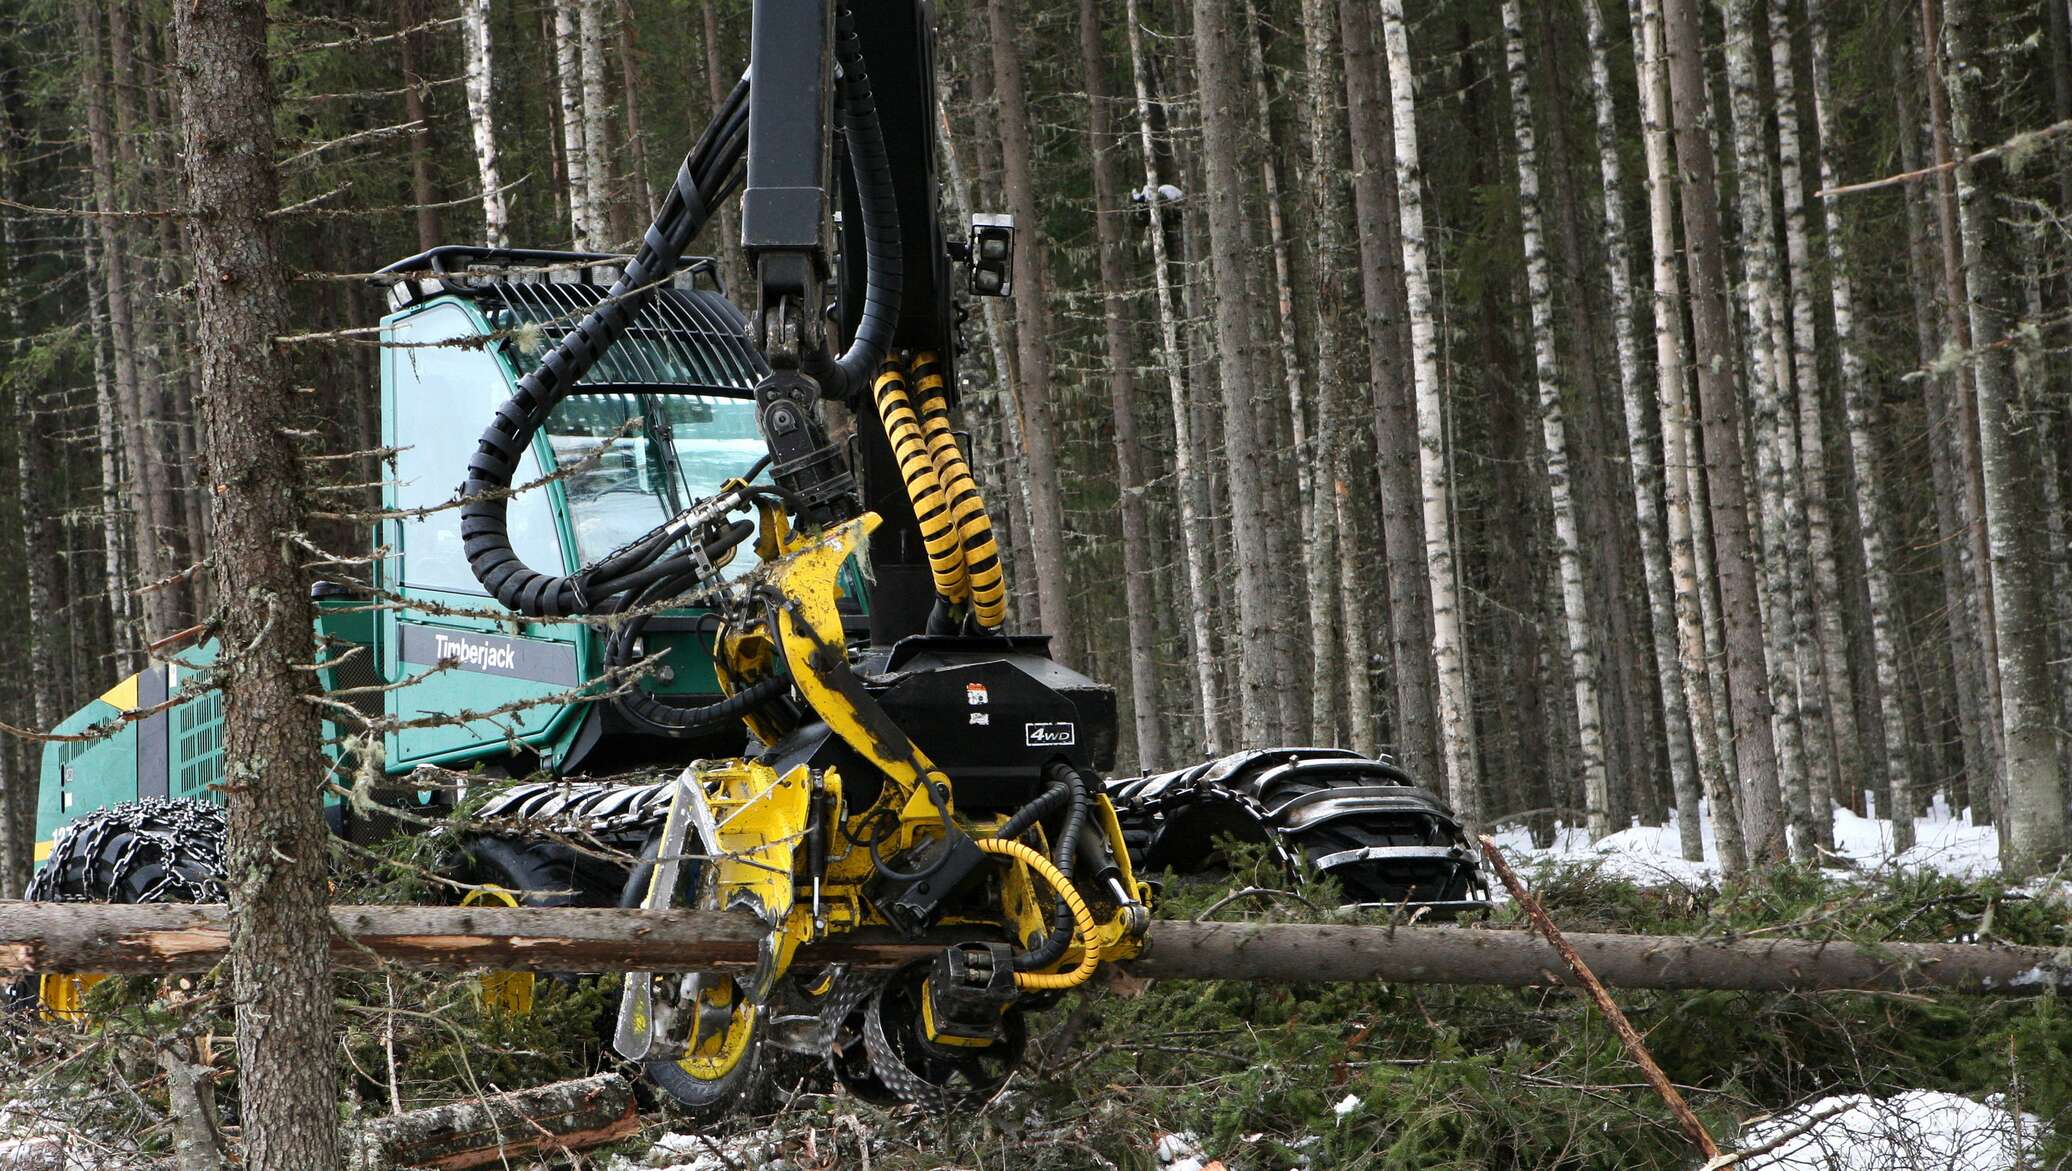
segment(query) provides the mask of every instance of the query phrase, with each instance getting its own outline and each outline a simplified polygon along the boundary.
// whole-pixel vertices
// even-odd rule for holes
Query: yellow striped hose
[[[998,629],[1004,621],[1006,593],[1000,553],[987,510],[950,426],[943,374],[935,353],[919,353],[914,362],[914,385],[920,408],[920,425],[960,539],[972,613],[977,625],[986,630]]]
[[[887,359],[874,384],[874,396],[883,427],[913,506],[937,593],[953,605],[963,604],[969,593],[961,537],[939,480],[936,463],[930,454],[919,418],[909,397],[905,372],[896,362]]]
[[[1090,911],[1070,880],[1039,852],[1021,842],[1000,838],[974,839],[974,843],[981,851],[1021,862],[1050,886],[1071,914],[1082,951],[1078,965],[1072,971],[1055,973],[1015,972],[1016,986],[1023,990],[1061,990],[1076,987],[1091,977],[1101,960],[1101,947],[1095,936],[1096,925]]]

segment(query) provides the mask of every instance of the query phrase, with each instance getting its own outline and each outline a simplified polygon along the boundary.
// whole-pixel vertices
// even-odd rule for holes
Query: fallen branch
[[[333,906],[333,961],[343,968],[504,969],[571,971],[747,969],[756,963],[762,930],[751,918],[722,912],[558,908]],[[2072,992],[2072,956],[2046,948],[1947,944],[1862,944],[1846,941],[1716,939],[1579,933],[1566,938],[1605,985],[1635,989],[1943,993],[2022,996]],[[1145,955],[1123,965],[1135,977],[1170,979],[1238,979],[1295,983],[1375,981],[1521,987],[1573,984],[1565,962],[1549,944],[1526,931],[1464,927],[1159,921],[1153,923]],[[215,904],[116,905],[0,902],[0,972],[95,971],[134,974],[206,970],[224,958],[228,942],[227,908]],[[903,940],[885,930],[858,931],[801,948],[799,963],[883,968],[934,955],[948,939]]]
[[[1823,189],[1816,192],[1816,197],[1824,199],[1916,182],[1936,175],[2019,151],[2034,149],[2043,142],[2072,130],[2072,120],[2065,120],[2034,131],[2024,132],[2005,142],[1985,149],[1963,159],[1957,159],[1877,179]]]
[[[1649,1052],[1647,1046],[1600,981],[1568,942],[1537,899],[1529,892],[1506,861],[1493,839],[1485,834],[1478,839],[1482,851],[1513,898],[1525,908],[1531,921],[1566,963],[1620,1039],[1628,1054],[1676,1119],[1683,1131],[1709,1160],[1720,1158],[1718,1145]]]

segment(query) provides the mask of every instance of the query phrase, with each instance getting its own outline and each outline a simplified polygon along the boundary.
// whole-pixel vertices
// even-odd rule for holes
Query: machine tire
[[[1167,870],[1184,875],[1214,870],[1220,861],[1214,842],[1223,837],[1265,844],[1290,878],[1306,872],[1336,878],[1352,903],[1427,906],[1436,917],[1452,916],[1487,901],[1487,886],[1461,824],[1438,796],[1420,787],[1393,762],[1338,749],[1289,747],[1235,753],[1181,770],[1108,781],[1107,788],[1139,874]]]
[[[222,808],[205,802],[156,798],[124,803],[88,813],[59,830],[49,858],[24,891],[26,901],[135,904],[159,902],[219,903],[226,901],[223,862],[227,824]],[[8,1012],[33,1010],[39,1000],[37,976],[11,981],[1,992]]]
[[[48,860],[29,885],[24,897],[31,901],[137,903],[162,902],[225,902],[223,861],[227,823],[221,807],[194,800],[147,799],[115,805],[86,815],[60,829]]]

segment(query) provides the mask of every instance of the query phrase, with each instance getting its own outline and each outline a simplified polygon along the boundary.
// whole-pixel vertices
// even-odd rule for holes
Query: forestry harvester
[[[1115,779],[1115,692],[1055,661],[1045,635],[1009,630],[1001,554],[955,427],[960,298],[1011,292],[1016,224],[991,215],[949,232],[938,212],[933,20],[928,0],[754,0],[750,67],[679,169],[658,215],[631,256],[439,247],[384,270],[382,442],[394,450],[370,582],[316,588],[320,680],[331,696],[338,774],[322,796],[336,833],[363,839],[435,818],[461,795],[423,779],[431,765],[498,787],[457,836],[457,872],[480,898],[527,904],[707,908],[753,916],[766,936],[753,973],[626,974],[612,1044],[686,1108],[718,1110],[756,1083],[762,1053],[779,1049],[814,1056],[854,1090],[936,1105],[999,1085],[1021,1050],[1024,1012],[1138,951],[1150,918],[1151,872],[1207,869],[1225,837],[1260,842],[1285,867],[1332,875],[1352,899],[1456,911],[1487,896],[1456,819],[1391,763],[1328,747],[1253,750],[1154,775]],[[197,637],[105,694],[58,729],[113,733],[48,746],[41,779],[37,899],[220,901],[220,698],[207,684],[214,643]],[[816,965],[814,943],[864,926],[952,940],[934,959],[883,975]],[[723,296],[710,261],[685,256],[714,209],[740,186],[741,229],[754,286]],[[90,976],[49,974],[37,983],[45,1012],[75,1013]],[[825,405],[841,405],[849,434],[831,437]]]

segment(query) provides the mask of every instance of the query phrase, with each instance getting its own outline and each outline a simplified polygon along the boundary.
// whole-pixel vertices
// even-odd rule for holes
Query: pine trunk
[[[1164,767],[1168,756],[1158,674],[1156,616],[1143,454],[1135,416],[1139,354],[1127,309],[1124,226],[1130,220],[1114,153],[1116,146],[1097,0],[1080,0],[1081,69],[1088,100],[1088,136],[1094,186],[1094,213],[1097,241],[1120,518],[1133,720],[1138,766],[1147,770]]]
[[[420,0],[396,0],[398,64],[402,73],[405,120],[411,127],[408,144],[417,235],[420,249],[429,249],[441,243],[436,190],[432,179],[430,163],[433,147],[425,100],[426,82],[420,71],[423,49],[423,34],[419,31],[424,15]]]
[[[2003,869],[2018,877],[2050,870],[2067,853],[2066,814],[2052,721],[2054,712],[2045,653],[2048,616],[2041,595],[2042,576],[2026,531],[2037,511],[2033,487],[2025,475],[2026,460],[2010,416],[2016,392],[2009,349],[2000,343],[2015,326],[2002,233],[1998,161],[1958,166],[1955,176],[1973,348],[1969,356],[1977,397],[1978,441],[1993,592],[2004,751],[2005,816],[2000,832]],[[1990,142],[1981,71],[1984,21],[1969,0],[1946,0],[1941,71],[1948,88],[1951,145],[1959,159],[1969,159]]]
[[[491,89],[495,58],[491,26],[491,0],[462,0],[464,89],[480,186],[485,242],[496,247],[508,247],[510,218],[499,167]]]
[[[1779,767],[1765,664],[1765,646],[1744,482],[1740,416],[1716,181],[1696,0],[1662,0],[1675,146],[1679,170],[1693,342],[1703,434],[1710,534],[1718,582],[1731,709],[1726,722],[1732,730],[1744,837],[1750,861],[1759,865],[1785,859],[1787,848],[1779,808]]]
[[[271,339],[288,332],[287,268],[275,242],[279,184],[275,168],[274,95],[267,67],[267,12],[262,0],[192,0],[176,5],[189,210],[186,234],[196,273],[196,312],[217,555],[213,563],[225,651],[210,670],[222,691],[224,780],[230,821],[226,872],[232,910],[231,971],[243,1109],[243,1163],[250,1171],[332,1171],[339,1165],[337,1065],[317,1058],[335,1046],[325,821],[310,789],[327,773],[317,710],[305,700],[313,609],[289,539],[303,524],[303,468],[278,427],[296,414],[295,385]]]
[[[1481,822],[1482,807],[1475,755],[1451,510],[1443,389],[1439,380],[1437,317],[1430,277],[1423,211],[1422,174],[1415,114],[1415,79],[1401,0],[1382,0],[1381,19],[1392,101],[1396,181],[1408,315],[1411,329],[1426,567],[1431,605],[1432,652],[1437,676],[1439,749],[1444,762],[1448,797],[1458,816],[1471,825]]]
[[[1346,100],[1353,157],[1354,216],[1358,234],[1362,301],[1374,406],[1373,431],[1377,454],[1383,551],[1387,578],[1394,749],[1413,776],[1442,776],[1437,744],[1437,696],[1420,496],[1414,383],[1404,336],[1406,321],[1389,74],[1379,57],[1371,5],[1341,2],[1339,14],[1345,56]]]
[[[1078,645],[1069,592],[1066,536],[1053,401],[1052,327],[1045,248],[1038,210],[1030,118],[1024,85],[1021,38],[1015,0],[989,0],[990,48],[1002,162],[1001,183],[1009,209],[1019,224],[1028,225],[1015,248],[1014,271],[1020,441],[1029,512],[1028,547],[1033,555],[1038,603],[1044,627],[1062,658]]]
[[[1275,646],[1277,606],[1269,529],[1274,522],[1269,450],[1253,425],[1261,389],[1252,378],[1259,358],[1250,325],[1257,315],[1246,293],[1249,265],[1244,244],[1248,234],[1240,156],[1243,74],[1232,41],[1233,19],[1229,0],[1193,0],[1194,47],[1198,77],[1211,271],[1217,292],[1214,315],[1219,380],[1224,417],[1224,461],[1231,504],[1231,527],[1237,601],[1235,636],[1239,675],[1239,748],[1265,747],[1278,738],[1280,695]]]

